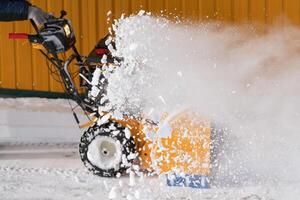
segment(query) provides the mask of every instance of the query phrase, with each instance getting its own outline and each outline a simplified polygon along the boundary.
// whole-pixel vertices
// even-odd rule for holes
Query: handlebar
[[[9,33],[9,39],[14,39],[12,40],[19,39],[28,39],[29,37],[27,33]]]
[[[62,10],[60,18],[49,18],[47,22],[43,26],[38,29],[36,27],[36,34],[18,33],[9,33],[9,39],[18,40],[22,40],[27,39],[33,46],[35,48],[39,49],[40,51],[56,68],[58,70],[65,87],[66,92],[80,105],[83,110],[88,111],[92,111],[93,106],[92,103],[94,102],[88,102],[83,99],[79,94],[77,89],[70,75],[68,67],[75,58],[77,63],[80,67],[81,72],[84,70],[82,58],[78,52],[75,46],[76,40],[74,32],[71,23],[68,19],[63,18],[66,14],[66,12]],[[73,49],[73,54],[66,60],[59,58],[59,54],[67,52],[69,49]],[[33,22],[32,24],[34,27],[35,25]]]

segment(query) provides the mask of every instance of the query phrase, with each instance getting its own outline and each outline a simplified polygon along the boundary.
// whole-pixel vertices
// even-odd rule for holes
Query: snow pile
[[[225,134],[216,136],[223,139],[224,144],[216,167],[217,173],[216,181],[222,185],[248,183],[262,183],[266,181],[300,180],[299,164],[300,140],[299,131],[300,103],[299,86],[300,72],[299,67],[300,33],[299,29],[291,26],[270,29],[266,34],[259,34],[251,27],[229,27],[219,24],[193,24],[186,22],[171,22],[166,19],[143,15],[121,19],[116,22],[113,28],[116,36],[116,49],[112,54],[123,59],[119,67],[108,78],[109,84],[106,92],[112,106],[118,111],[138,115],[142,113],[154,121],[163,112],[171,113],[184,107],[192,107],[198,110],[203,115],[212,118],[217,126],[226,128]]]
[[[11,109],[15,110],[43,112],[57,112],[61,113],[70,112],[70,107],[67,99],[56,99],[36,98],[0,98],[0,110],[11,110]]]
[[[52,143],[45,135],[42,143],[26,142],[19,142],[19,138],[14,142],[7,143],[1,139],[0,146],[0,194],[1,200],[48,199],[61,199],[72,200],[83,199],[87,200],[102,199],[130,199],[153,200],[157,199],[168,200],[172,199],[176,200],[189,199],[212,199],[216,200],[225,199],[247,200],[270,199],[282,200],[299,199],[300,193],[299,189],[300,185],[300,181],[290,181],[286,182],[261,185],[256,185],[249,187],[214,188],[206,190],[199,190],[190,188],[172,187],[168,187],[163,176],[161,180],[152,177],[136,176],[131,172],[129,177],[105,178],[98,177],[89,172],[84,167],[78,156],[78,144],[79,139],[75,139],[76,143],[71,143],[68,133],[56,133],[60,143]],[[11,99],[7,102],[10,106],[6,112],[13,112],[18,105],[23,105],[28,104],[26,110],[35,110],[37,105],[43,105],[48,109],[53,105],[60,106],[60,101],[54,100],[34,99]],[[49,121],[53,121],[53,112],[45,111],[41,106],[40,112],[43,113],[43,117]],[[49,126],[42,129],[50,132],[54,128]],[[70,125],[75,123],[72,121],[63,121],[63,123]],[[32,119],[36,119],[36,115],[30,115],[26,117]],[[24,129],[18,131],[18,135],[24,135]],[[30,131],[32,138],[36,138],[34,131]],[[0,99],[3,104],[6,99]],[[18,109],[19,114],[24,112]],[[18,121],[16,117],[13,118]]]
[[[82,133],[79,129],[71,113],[70,106],[66,99],[56,99],[34,98],[0,98],[0,141],[37,142],[47,143],[48,142],[78,142]],[[80,121],[86,120],[86,117],[79,112],[77,112]],[[71,105],[75,104],[72,100]],[[64,134],[64,138],[60,137]]]

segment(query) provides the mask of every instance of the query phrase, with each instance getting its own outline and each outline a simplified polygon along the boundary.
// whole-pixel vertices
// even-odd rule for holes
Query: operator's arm
[[[23,0],[1,0],[0,5],[0,21],[16,21],[27,20],[28,18],[29,8],[30,4],[27,1]]]
[[[0,21],[19,21],[23,20],[32,19],[35,23],[37,26],[41,25],[46,22],[49,17],[49,14],[43,11],[39,8],[31,5],[30,3],[25,0],[0,0]]]

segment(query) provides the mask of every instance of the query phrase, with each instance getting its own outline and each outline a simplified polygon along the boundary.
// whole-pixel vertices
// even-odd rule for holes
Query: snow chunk
[[[96,68],[93,74],[93,78],[92,79],[91,84],[94,86],[99,84],[99,81],[101,73],[101,69],[100,68]]]
[[[128,139],[130,139],[131,135],[131,133],[129,129],[127,128],[123,131],[125,131],[125,137]]]
[[[181,71],[178,71],[177,74],[178,76],[182,77],[183,75]]]
[[[110,9],[107,13],[107,16],[109,16],[113,13],[112,12]]]
[[[140,10],[138,14],[138,16],[143,16],[145,14],[145,10]]]
[[[108,122],[111,116],[109,113],[101,117],[98,121],[98,125],[100,125],[104,124]]]
[[[129,46],[129,50],[132,51],[136,50],[138,46],[136,43],[133,43]]]
[[[130,171],[129,176],[129,186],[133,186],[132,187],[136,185],[135,177],[135,173],[132,171]]]
[[[102,56],[101,63],[106,64],[107,62],[107,55],[105,54]]]
[[[171,137],[172,133],[172,129],[170,125],[169,126],[169,122],[168,124],[167,122],[163,124],[157,132],[157,136],[161,138],[164,138]]]
[[[158,97],[161,101],[162,103],[166,105],[166,101],[165,100],[162,96],[158,96]]]
[[[108,198],[111,199],[116,199],[118,196],[118,192],[119,194],[118,188],[114,186],[115,187],[112,187],[109,193]]]

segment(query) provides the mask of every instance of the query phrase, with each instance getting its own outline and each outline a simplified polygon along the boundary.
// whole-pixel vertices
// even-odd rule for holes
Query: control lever
[[[61,10],[60,13],[61,14],[60,17],[61,19],[64,18],[65,15],[66,17],[67,13],[65,10]]]

